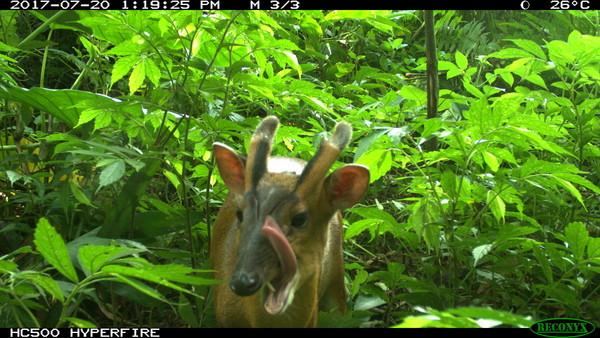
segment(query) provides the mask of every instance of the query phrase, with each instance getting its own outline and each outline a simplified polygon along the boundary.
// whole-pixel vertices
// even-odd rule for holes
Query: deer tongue
[[[261,230],[268,239],[270,243],[277,255],[280,263],[281,271],[272,281],[274,289],[269,289],[264,305],[267,312],[272,315],[280,313],[289,303],[288,299],[296,281],[297,265],[296,257],[288,240],[275,220],[271,216],[267,216],[264,224]]]

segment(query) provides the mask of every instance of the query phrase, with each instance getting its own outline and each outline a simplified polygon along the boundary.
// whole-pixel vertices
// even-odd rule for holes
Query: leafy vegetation
[[[251,130],[264,115],[277,115],[282,122],[273,152],[308,159],[318,143],[339,119],[353,123],[354,142],[340,161],[369,165],[373,181],[362,203],[345,212],[345,252],[350,311],[343,319],[322,314],[322,326],[478,327],[530,325],[536,319],[571,316],[600,324],[600,145],[600,14],[596,12],[434,12],[440,87],[437,116],[427,118],[426,66],[423,15],[420,11],[206,11],[72,11],[66,12],[0,11],[2,31],[0,38],[0,194],[0,326],[215,326],[209,292],[208,253],[210,227],[227,191],[215,172],[210,144],[218,140],[245,152]],[[423,146],[434,138],[436,147]]]

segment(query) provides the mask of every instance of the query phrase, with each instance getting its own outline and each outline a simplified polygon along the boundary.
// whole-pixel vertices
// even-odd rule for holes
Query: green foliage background
[[[352,123],[355,132],[352,144],[339,161],[369,165],[373,180],[363,201],[345,212],[345,253],[350,312],[343,318],[322,314],[321,326],[404,327],[457,327],[528,326],[535,320],[556,317],[580,318],[600,325],[600,176],[600,14],[596,12],[538,12],[438,11],[434,12],[440,86],[437,118],[426,118],[426,66],[422,11],[176,11],[1,11],[0,18],[0,326],[113,326],[214,327],[209,288],[213,282],[206,271],[211,225],[227,191],[215,170],[210,144],[218,140],[245,152],[248,138],[262,116],[277,115],[282,122],[273,153],[309,159],[319,141],[340,119]],[[434,138],[438,144],[432,149],[424,145]]]

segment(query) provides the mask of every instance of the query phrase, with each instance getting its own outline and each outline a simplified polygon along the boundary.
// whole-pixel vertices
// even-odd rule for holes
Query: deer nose
[[[260,277],[257,273],[253,273],[248,271],[239,271],[232,276],[230,283],[230,287],[234,293],[240,296],[249,296],[253,294],[259,290],[262,285],[262,281]]]

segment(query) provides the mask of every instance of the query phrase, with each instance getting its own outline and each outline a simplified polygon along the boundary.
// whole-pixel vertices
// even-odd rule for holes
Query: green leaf
[[[7,99],[29,105],[35,108],[46,112],[73,127],[78,123],[82,109],[75,106],[79,102],[86,101],[95,102],[98,106],[114,104],[114,101],[109,97],[89,92],[63,89],[64,90],[55,90],[43,88],[37,88],[27,89],[13,86],[9,86],[2,84],[0,87],[0,98]]]
[[[282,53],[284,54],[286,59],[287,59],[287,64],[293,68],[297,73],[297,74],[300,78],[302,75],[302,69],[298,61],[297,57],[294,53],[287,51],[283,51]]]
[[[590,259],[596,259],[600,258],[600,238],[596,238],[590,237],[588,241],[587,252],[587,257]]]
[[[573,184],[569,181],[561,178],[552,174],[548,176],[548,177],[555,181],[573,195],[581,204],[585,209],[586,207],[581,194]]]
[[[140,199],[143,195],[148,185],[160,167],[162,163],[160,159],[150,158],[145,158],[143,161],[145,164],[143,168],[130,176],[118,195],[113,207],[109,212],[97,236],[108,238],[115,238],[126,231],[130,227],[134,213]]]
[[[177,308],[177,312],[182,319],[191,327],[196,328],[200,325],[197,319],[196,314],[192,305],[182,292],[179,295],[179,300]]]
[[[130,95],[131,94],[132,94],[138,90],[141,86],[146,76],[146,63],[144,62],[140,62],[136,65],[135,65],[129,78],[129,83],[128,81]]]
[[[504,221],[506,209],[506,206],[502,198],[493,191],[489,191],[487,195],[487,202],[493,214],[498,221],[502,220],[503,223]]]
[[[89,206],[93,208],[96,208],[91,202],[79,184],[74,180],[70,179],[69,182],[69,187],[75,198],[81,203]]]
[[[94,324],[90,322],[79,318],[71,317],[70,317],[63,318],[72,324],[73,324],[74,327],[81,328],[95,328],[98,327]]]
[[[532,54],[528,52],[521,49],[515,48],[506,48],[491,54],[486,57],[489,58],[527,58],[532,57]]]
[[[79,281],[73,265],[70,259],[68,251],[64,241],[56,231],[45,218],[40,218],[34,233],[34,243],[37,249],[47,261],[50,264],[57,270],[71,281],[75,282]]]
[[[461,51],[456,51],[455,54],[455,59],[457,67],[461,69],[461,70],[465,70],[468,66],[468,60],[465,55],[460,52]]]
[[[370,177],[370,181],[371,183],[375,181],[387,173],[391,169],[392,165],[392,156],[391,152],[387,149],[374,149],[368,151],[358,159],[357,163],[362,164],[369,167],[371,176]]]
[[[125,171],[125,163],[121,160],[117,160],[103,169],[100,175],[99,185],[98,189],[111,184],[119,180],[123,175]]]
[[[425,91],[416,87],[408,85],[404,86],[402,86],[401,90],[400,88],[399,94],[408,100],[416,101],[417,103],[421,105],[425,105],[427,101],[427,95]]]
[[[7,274],[12,273],[18,271],[19,265],[10,261],[8,261],[0,260],[0,273],[3,274]]]
[[[119,258],[136,253],[142,252],[144,250],[131,248],[110,246],[86,245],[78,249],[78,259],[82,267],[88,276],[97,272],[107,263]]]
[[[157,86],[158,88],[161,75],[161,71],[160,69],[152,59],[148,58],[144,58],[143,61],[145,65],[145,75],[156,88]]]
[[[344,239],[349,239],[354,237],[371,228],[375,225],[381,222],[381,221],[370,219],[362,219],[355,222],[351,223],[348,227],[344,232]]]
[[[109,273],[122,282],[131,286],[143,293],[162,302],[173,304],[167,300],[160,292],[145,284],[137,280],[129,278],[121,274],[116,272],[112,273]]]
[[[485,245],[480,245],[476,247],[472,250],[472,254],[474,258],[473,267],[477,266],[478,261],[490,252],[492,248],[492,244],[483,244]]]
[[[367,152],[380,137],[391,131],[392,128],[386,127],[377,127],[370,131],[368,135],[367,135],[359,141],[354,157],[353,162],[357,162],[364,153]]]
[[[140,60],[139,54],[120,58],[114,63],[112,71],[111,81],[111,85],[112,85],[121,79],[130,72],[133,68]]]
[[[79,117],[79,119],[76,125],[74,126],[76,127],[80,126],[94,119],[105,110],[101,109],[87,109],[83,111],[82,111]]]
[[[535,42],[531,40],[523,39],[508,39],[506,40],[511,41],[524,50],[528,52],[545,61],[547,60],[547,58],[544,52],[538,43]]]
[[[197,285],[208,285],[218,283],[218,281],[211,280],[198,277],[184,275],[187,273],[194,270],[190,268],[181,266],[174,265],[156,266],[153,265],[141,267],[132,267],[117,265],[107,265],[102,268],[103,272],[108,273],[114,276],[127,276],[152,282],[178,291],[187,293],[191,295],[197,296],[196,294],[171,282],[174,281]]]
[[[551,259],[546,255],[541,244],[534,243],[532,248],[534,257],[535,257],[545,277],[548,284],[552,284],[554,281],[553,274],[552,270],[550,266]]]
[[[584,258],[584,256],[589,239],[589,234],[584,224],[580,222],[573,222],[568,225],[565,229],[565,238],[568,245],[569,249],[573,254],[577,261],[582,261]]]
[[[487,151],[482,151],[483,158],[486,163],[492,172],[497,172],[499,168],[500,163],[498,159],[494,155]]]
[[[543,149],[551,152],[555,154],[570,154],[566,150],[559,146],[553,143],[549,142],[545,140],[536,132],[525,128],[521,128],[512,126],[509,126],[507,130],[511,131],[521,136],[523,136],[531,142],[535,146],[540,149]]]
[[[37,272],[24,271],[16,275],[16,278],[26,279],[34,283],[43,289],[48,293],[55,299],[64,304],[64,298],[63,294],[55,280],[49,277]]]

